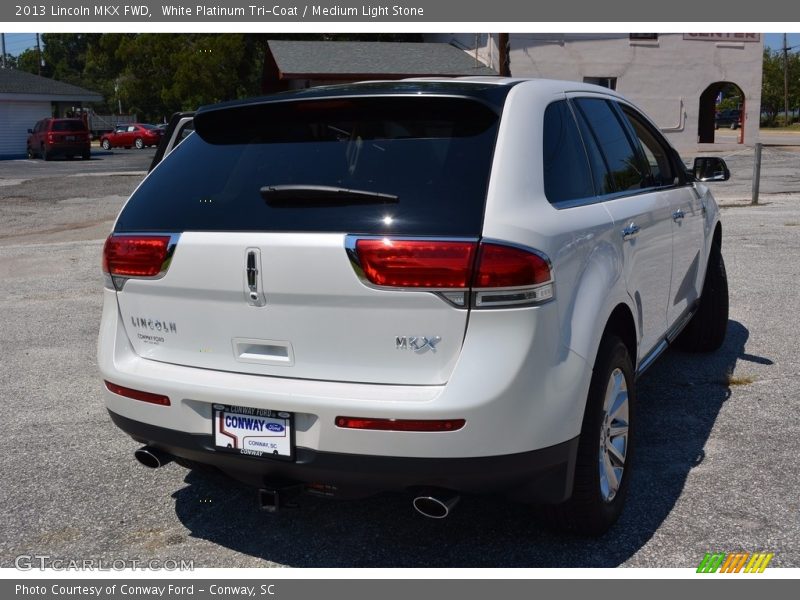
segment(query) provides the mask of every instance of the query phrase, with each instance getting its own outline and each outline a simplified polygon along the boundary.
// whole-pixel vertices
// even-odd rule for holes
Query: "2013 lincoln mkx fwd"
[[[547,506],[557,524],[585,534],[601,534],[618,519],[629,487],[637,434],[636,379],[671,343],[693,351],[713,351],[725,340],[728,301],[718,208],[704,181],[729,178],[721,159],[698,159],[691,173],[648,117],[609,89],[571,82],[493,78],[470,78],[367,83],[317,88],[205,107],[194,115],[195,131],[147,176],[122,209],[104,248],[105,296],[98,351],[107,407],[115,424],[145,446],[135,452],[141,463],[155,468],[172,458],[186,466],[210,465],[258,487],[263,507],[275,510],[298,492],[351,498],[389,489],[409,493],[418,511],[432,517],[446,517],[461,493],[499,493],[518,501]]]

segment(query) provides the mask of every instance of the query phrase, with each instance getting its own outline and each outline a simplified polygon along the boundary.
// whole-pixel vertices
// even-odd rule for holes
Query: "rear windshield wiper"
[[[267,204],[274,206],[294,206],[300,204],[304,206],[329,206],[363,204],[386,204],[399,202],[399,196],[395,195],[371,191],[323,185],[268,185],[260,188],[260,194]]]

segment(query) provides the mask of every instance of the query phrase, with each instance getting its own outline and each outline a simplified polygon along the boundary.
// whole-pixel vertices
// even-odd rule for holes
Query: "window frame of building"
[[[602,76],[598,77],[594,76],[583,76],[583,83],[595,85],[606,88],[607,89],[616,90],[618,77]]]

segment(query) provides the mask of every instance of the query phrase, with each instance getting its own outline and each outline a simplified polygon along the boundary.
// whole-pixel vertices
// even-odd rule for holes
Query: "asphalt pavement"
[[[415,514],[408,496],[387,494],[361,501],[330,501],[304,497],[299,507],[273,516],[257,510],[254,491],[221,477],[186,471],[175,463],[150,471],[133,460],[137,444],[111,425],[101,399],[95,347],[101,308],[100,253],[114,216],[144,174],[153,151],[116,151],[83,161],[0,161],[0,399],[3,409],[0,443],[0,567],[12,567],[17,555],[44,554],[63,559],[193,559],[195,567],[696,567],[706,552],[775,552],[771,567],[800,567],[800,470],[797,466],[800,431],[800,357],[796,351],[800,328],[797,282],[800,278],[800,154],[784,149],[765,152],[760,205],[749,206],[752,150],[726,154],[734,179],[712,187],[723,207],[723,246],[730,286],[730,318],[725,346],[712,355],[690,355],[670,350],[639,382],[640,430],[629,504],[619,524],[602,538],[589,540],[552,532],[526,507],[495,498],[465,496],[450,518],[437,522]]]

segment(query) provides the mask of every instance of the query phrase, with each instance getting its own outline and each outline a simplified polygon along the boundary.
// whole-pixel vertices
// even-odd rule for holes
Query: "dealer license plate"
[[[75,141],[76,139],[77,138],[73,135],[69,135],[64,137],[65,141],[69,142],[71,141]]]
[[[215,448],[247,455],[287,459],[293,458],[293,422],[291,413],[216,404],[213,407],[213,429]]]

